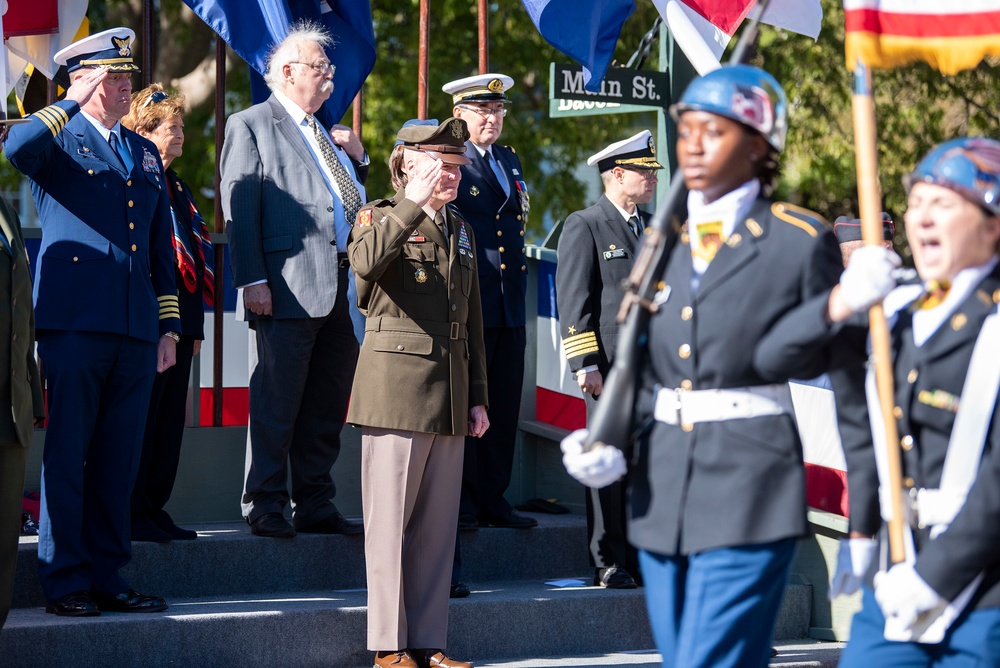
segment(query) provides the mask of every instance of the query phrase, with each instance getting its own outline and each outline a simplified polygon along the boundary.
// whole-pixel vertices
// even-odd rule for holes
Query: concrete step
[[[13,609],[0,637],[0,655],[6,668],[73,665],[83,668],[156,668],[161,666],[330,667],[352,668],[371,665],[366,645],[366,595],[363,589],[305,591],[257,596],[230,596],[171,599],[168,612],[160,614],[107,613],[99,617],[71,619],[48,615],[39,607]],[[513,665],[544,665],[531,662],[536,658],[651,650],[653,644],[646,617],[642,590],[607,590],[596,587],[553,588],[537,580],[489,582],[474,586],[472,596],[450,603],[449,654],[480,663],[502,660],[529,661]],[[808,596],[808,587],[792,586],[785,598]]]
[[[175,541],[168,544],[133,543],[133,560],[122,572],[136,590],[173,598],[183,598],[366,587],[363,536],[300,534],[291,540],[254,537],[245,523],[193,525],[200,535],[195,541]],[[470,583],[514,579],[547,579],[583,575],[591,571],[587,559],[585,520],[582,516],[534,514],[540,526],[526,530],[487,528],[462,533],[463,581]],[[38,606],[45,604],[37,577],[37,538],[22,537],[19,550],[13,607]]]

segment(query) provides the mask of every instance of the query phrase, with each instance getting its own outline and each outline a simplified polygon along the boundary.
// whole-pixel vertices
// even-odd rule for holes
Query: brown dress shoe
[[[384,651],[376,652],[374,662],[373,668],[420,668],[416,662],[406,649],[396,651]]]
[[[427,668],[473,668],[473,664],[456,660],[446,656],[442,650],[428,649],[430,650],[415,650],[422,653],[423,663]]]

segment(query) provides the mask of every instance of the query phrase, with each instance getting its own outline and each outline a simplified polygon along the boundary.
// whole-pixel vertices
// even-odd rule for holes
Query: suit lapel
[[[80,145],[78,152],[85,156],[89,155],[101,160],[114,170],[123,176],[127,176],[120,158],[112,149],[109,143],[98,131],[84,115],[79,114],[69,121],[70,124],[76,123],[72,131]]]
[[[477,147],[471,142],[467,142],[467,153],[471,158],[473,162],[469,166],[477,175],[480,179],[491,187],[499,197],[503,198],[505,196],[503,190],[498,181],[496,176],[486,158],[485,153],[481,154]]]
[[[763,232],[761,238],[766,236],[769,223],[768,208],[759,198],[751,208],[749,215],[738,225],[719,250],[703,275],[696,297],[699,300],[733,276],[760,253],[758,237],[750,232],[747,226],[747,221],[753,220]]]
[[[329,188],[319,166],[314,158],[313,152],[293,119],[277,99],[273,95],[267,99],[271,109],[276,131],[287,141],[292,148],[292,153],[296,155],[306,169],[308,173],[319,179],[325,188]]]
[[[607,197],[604,194],[598,202],[607,223],[606,228],[624,248],[634,255],[637,246],[636,239],[628,225],[626,220],[622,217],[621,213]]]

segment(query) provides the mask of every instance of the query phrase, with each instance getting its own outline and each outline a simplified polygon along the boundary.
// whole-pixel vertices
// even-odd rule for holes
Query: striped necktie
[[[356,220],[358,212],[362,205],[360,194],[353,180],[337,156],[327,136],[319,127],[313,115],[306,114],[308,125],[312,129],[324,160],[338,187],[346,219],[349,225],[353,226]]]

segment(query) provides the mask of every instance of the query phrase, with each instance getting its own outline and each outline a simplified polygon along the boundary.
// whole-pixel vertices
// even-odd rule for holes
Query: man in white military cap
[[[118,572],[131,558],[129,514],[131,488],[138,465],[145,421],[155,374],[173,365],[180,322],[173,263],[172,224],[163,169],[156,145],[118,123],[130,109],[131,73],[138,71],[132,59],[133,30],[116,27],[81,40],[55,54],[55,63],[67,66],[71,82],[64,100],[39,110],[27,123],[12,127],[4,147],[12,165],[28,176],[44,233],[35,272],[34,295],[38,350],[47,375],[48,421],[43,461],[38,566],[47,612],[67,616],[92,616],[104,611],[153,612],[167,609],[163,598],[136,593]]]
[[[657,171],[663,167],[656,159],[651,132],[643,131],[629,138],[612,144],[588,159],[588,165],[598,167],[605,193],[595,205],[570,215],[565,222],[558,246],[557,285],[557,303],[563,347],[571,369],[584,395],[588,416],[592,416],[614,357],[618,327],[616,318],[623,296],[622,286],[631,269],[650,215],[637,207],[651,201],[657,182]],[[621,480],[601,489],[587,489],[587,511],[590,557],[595,569],[595,585],[611,588],[635,588],[638,574],[637,554],[626,539],[626,485]]]
[[[454,203],[473,229],[477,240],[477,257],[487,359],[490,416],[493,427],[484,438],[466,440],[462,496],[459,524],[464,529],[486,526],[529,528],[538,524],[535,519],[516,512],[504,497],[511,477],[524,372],[525,334],[525,300],[527,277],[524,232],[529,206],[528,193],[521,164],[513,149],[498,144],[509,102],[506,92],[515,84],[510,76],[491,73],[463,78],[446,84],[442,89],[453,97],[453,115],[465,121],[470,134],[466,154],[472,163],[463,167],[458,196]]]

